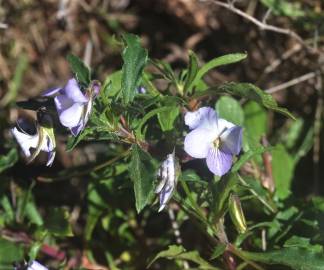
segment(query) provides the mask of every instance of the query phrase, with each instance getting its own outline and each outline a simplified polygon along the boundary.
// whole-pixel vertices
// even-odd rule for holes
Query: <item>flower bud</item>
[[[158,211],[162,211],[168,202],[170,200],[175,189],[177,184],[178,178],[180,174],[180,168],[179,163],[176,159],[175,157],[175,153],[173,150],[173,153],[167,155],[167,159],[163,161],[158,172],[158,176],[160,180],[160,182],[155,191],[155,193],[159,194],[160,202],[160,207]]]
[[[234,194],[231,194],[229,198],[229,213],[232,220],[238,232],[241,234],[245,232],[246,232],[247,228],[245,217],[242,209],[240,200],[238,196]]]

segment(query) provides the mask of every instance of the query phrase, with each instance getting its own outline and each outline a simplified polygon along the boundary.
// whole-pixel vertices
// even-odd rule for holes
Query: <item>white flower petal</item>
[[[31,156],[30,149],[31,148],[36,148],[38,143],[39,138],[38,134],[34,135],[29,135],[19,131],[16,127],[11,130],[13,134],[23,151],[26,156],[29,157]]]

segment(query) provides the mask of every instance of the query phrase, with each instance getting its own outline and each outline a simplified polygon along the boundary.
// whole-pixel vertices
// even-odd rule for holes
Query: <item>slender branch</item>
[[[264,91],[270,94],[274,93],[292,86],[308,80],[313,78],[316,76],[316,72],[311,72],[306,74],[305,74],[299,77],[295,78],[291,80],[281,84],[273,87],[266,90]]]
[[[296,40],[299,43],[308,50],[314,53],[318,52],[314,48],[310,46],[295,32],[289,29],[279,27],[272,25],[270,25],[264,22],[260,21],[252,16],[235,7],[232,3],[225,3],[221,1],[215,0],[208,0],[218,6],[220,6],[229,10],[234,13],[251,22],[257,26],[262,30],[275,32],[281,34],[289,36]],[[204,0],[200,0],[201,2],[205,2]]]

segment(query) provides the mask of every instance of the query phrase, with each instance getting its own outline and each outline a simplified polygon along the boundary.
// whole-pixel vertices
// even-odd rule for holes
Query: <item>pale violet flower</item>
[[[159,194],[160,207],[158,211],[162,211],[165,207],[168,202],[171,198],[176,187],[179,175],[180,169],[178,161],[176,160],[174,150],[173,153],[167,155],[167,159],[163,161],[160,167],[158,172],[158,176],[160,180],[160,182],[155,191],[155,193]]]
[[[34,260],[34,262],[33,260],[30,264],[29,262],[29,268],[28,266],[27,270],[47,270],[49,269],[38,262]]]
[[[54,132],[52,124],[52,119],[49,114],[44,114],[39,112],[38,115],[39,122],[38,122],[36,127],[37,129],[35,134],[29,134],[21,128],[19,126],[12,129],[11,130],[12,133],[28,159],[28,163],[29,162],[33,161],[40,152],[40,151],[44,151],[48,153],[48,157],[46,165],[51,166],[54,160],[55,156],[55,151],[56,145]],[[31,155],[30,150],[31,148],[35,149]]]
[[[242,143],[242,128],[224,119],[219,118],[214,110],[209,107],[203,107],[194,112],[187,112],[185,116],[185,123],[192,131],[187,134],[184,143],[184,150],[192,157],[201,159],[206,158],[207,165],[210,171],[216,175],[221,176],[227,173],[230,169],[232,165],[232,160],[234,155],[238,155],[241,149]]]
[[[54,100],[61,124],[66,127],[70,129],[71,133],[75,136],[79,134],[85,127],[89,119],[92,108],[94,98],[99,94],[100,88],[100,83],[97,81],[93,81],[89,87],[85,91],[85,93],[82,92],[78,83],[76,79],[72,78],[67,83],[63,88],[58,88],[47,90],[42,96],[54,96]]]

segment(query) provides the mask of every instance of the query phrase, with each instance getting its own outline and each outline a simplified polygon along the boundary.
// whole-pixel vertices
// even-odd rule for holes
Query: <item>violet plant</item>
[[[105,160],[84,171],[89,180],[84,198],[89,203],[84,213],[83,241],[89,245],[88,253],[93,260],[104,261],[110,269],[135,269],[136,254],[123,253],[121,266],[115,267],[113,255],[106,250],[106,257],[95,254],[100,246],[92,250],[90,244],[97,239],[96,230],[102,229],[102,236],[116,229],[122,238],[136,247],[137,243],[131,231],[136,220],[132,211],[125,214],[119,208],[119,214],[124,220],[122,226],[114,228],[114,207],[107,201],[116,195],[119,200],[135,202],[135,209],[144,222],[149,222],[147,217],[156,218],[167,212],[175,224],[189,224],[195,228],[195,233],[207,241],[196,250],[188,250],[182,238],[188,237],[180,227],[173,226],[177,243],[169,232],[163,237],[163,244],[157,247],[161,252],[146,257],[146,261],[151,257],[151,269],[158,269],[162,257],[174,261],[168,269],[182,269],[195,266],[199,269],[273,269],[271,264],[280,265],[281,269],[323,269],[324,256],[316,238],[311,244],[297,228],[302,222],[311,224],[306,215],[303,222],[296,206],[288,207],[286,199],[290,196],[290,179],[279,173],[281,157],[286,153],[281,146],[270,146],[263,144],[261,138],[266,135],[264,115],[267,108],[292,120],[296,119],[287,109],[279,107],[272,96],[250,83],[228,82],[223,84],[209,85],[204,81],[204,76],[212,69],[242,61],[248,56],[239,52],[218,57],[201,66],[195,53],[189,52],[188,67],[177,73],[166,63],[156,60],[149,60],[147,51],[142,47],[138,38],[128,33],[124,37],[123,64],[121,69],[107,76],[101,87],[99,82],[91,79],[91,71],[79,58],[72,56],[67,57],[74,75],[64,87],[48,90],[44,94],[52,105],[45,106],[46,113],[59,116],[57,122],[72,133],[67,140],[67,150],[72,151],[82,141],[100,144],[105,150]],[[60,133],[63,129],[44,128],[40,122],[37,135],[28,135],[14,127],[13,133],[25,154],[31,157],[30,148],[35,148],[31,160],[42,150],[50,153],[47,165],[51,165],[55,154],[55,132]],[[61,230],[48,226],[39,213],[35,222],[39,228],[46,230],[46,238],[34,233],[35,243],[30,244],[31,260],[41,255],[39,249],[35,249],[36,244],[41,245],[56,239],[57,235],[64,238],[73,235],[69,215],[54,213],[65,227]],[[71,170],[64,170],[50,179],[69,177]],[[267,155],[272,155],[273,176],[267,170],[270,161],[266,159]],[[258,211],[259,220],[251,220],[249,214]],[[289,222],[297,230],[284,229],[285,222]],[[157,80],[162,78],[167,88],[161,89]],[[71,178],[81,174],[77,167]],[[319,227],[315,224],[313,230],[319,232]],[[128,233],[122,234],[121,228]]]

